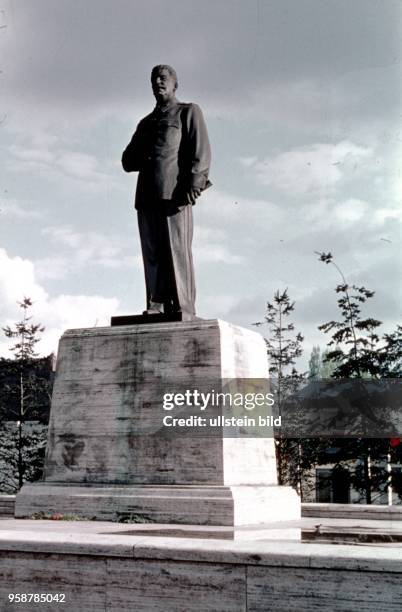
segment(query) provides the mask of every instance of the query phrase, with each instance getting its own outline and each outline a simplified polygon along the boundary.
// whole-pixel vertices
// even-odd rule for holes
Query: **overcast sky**
[[[178,99],[200,104],[208,126],[213,154],[211,177],[214,186],[196,204],[194,249],[198,314],[204,318],[220,318],[247,327],[264,317],[265,305],[277,289],[287,289],[296,303],[293,323],[304,335],[307,358],[313,344],[325,345],[326,338],[316,327],[337,315],[334,287],[340,280],[335,269],[319,262],[313,251],[331,251],[349,281],[377,291],[366,312],[384,322],[384,330],[392,330],[401,319],[401,145],[402,141],[401,42],[402,4],[401,0],[224,0],[202,2],[189,0],[2,0],[0,10],[0,325],[11,324],[20,317],[16,302],[26,295],[34,299],[33,317],[47,326],[40,348],[41,354],[56,350],[59,335],[67,328],[108,324],[111,315],[140,313],[145,305],[143,272],[133,199],[136,175],[122,173],[120,157],[139,120],[155,106],[148,78],[153,64],[169,63],[177,69],[179,80]],[[6,342],[0,338],[0,354],[7,354]]]

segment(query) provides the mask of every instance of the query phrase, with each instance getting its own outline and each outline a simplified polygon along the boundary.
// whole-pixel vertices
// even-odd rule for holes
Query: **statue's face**
[[[165,68],[159,71],[153,76],[152,81],[152,87],[153,93],[155,97],[158,102],[166,102],[174,96],[175,92],[175,80]]]

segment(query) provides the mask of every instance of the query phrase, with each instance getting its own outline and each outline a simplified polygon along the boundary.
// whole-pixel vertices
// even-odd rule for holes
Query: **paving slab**
[[[323,609],[333,612],[354,612],[357,608],[363,612],[400,612],[402,597],[402,546],[394,544],[337,544],[280,540],[273,538],[274,528],[242,528],[241,538],[230,539],[211,534],[208,526],[159,525],[127,524],[96,521],[78,521],[3,519],[0,523],[0,610],[6,612],[16,608],[9,601],[9,593],[31,593],[64,594],[65,602],[61,608],[66,612],[133,612],[245,612],[288,611],[313,612]],[[285,528],[314,529],[315,519],[303,519]],[[39,608],[30,604],[17,604],[21,612],[36,612]],[[61,610],[60,603],[48,603],[40,609],[55,612]],[[336,519],[329,519],[328,528],[336,526]],[[363,528],[370,529],[371,521],[366,521]],[[351,521],[354,529],[358,523]]]
[[[270,524],[270,529],[260,529],[260,540],[255,527],[241,528],[241,538],[231,540],[226,537],[208,537],[207,526],[205,537],[201,537],[202,527],[198,527],[198,537],[191,535],[191,526],[176,526],[180,533],[179,538],[170,525],[125,524],[95,521],[34,520],[12,519],[2,519],[0,523],[0,551],[16,551],[122,557],[137,559],[164,559],[186,561],[301,567],[341,568],[352,570],[361,570],[402,572],[402,545],[367,544],[363,545],[301,542],[283,539],[279,541],[276,536],[269,538],[269,531],[275,531]],[[303,519],[299,521],[288,522],[282,529],[314,528],[314,519]],[[366,529],[376,528],[371,524],[379,521],[363,521]],[[341,526],[334,525],[336,519],[328,519],[331,526],[339,530]],[[345,530],[348,526],[348,521],[343,518],[340,522]],[[396,526],[390,521],[387,526],[391,532]],[[169,528],[173,530],[173,536],[166,535]],[[357,529],[352,520],[349,528]]]

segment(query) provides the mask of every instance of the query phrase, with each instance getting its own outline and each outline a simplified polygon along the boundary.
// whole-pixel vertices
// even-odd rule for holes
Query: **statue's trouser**
[[[191,315],[195,315],[195,289],[194,272],[191,247],[193,232],[193,226],[192,205],[184,206],[179,208],[169,201],[160,200],[138,211],[138,221],[144,267],[147,297],[147,307],[150,308],[151,302],[164,303],[164,312],[173,312],[180,311]]]

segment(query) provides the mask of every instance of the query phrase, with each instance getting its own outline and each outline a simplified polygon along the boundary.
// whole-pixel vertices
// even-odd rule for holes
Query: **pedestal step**
[[[131,521],[135,523],[169,523],[203,525],[237,526],[300,519],[300,504],[297,494],[290,487],[268,486],[199,487],[195,486],[74,486],[40,483],[26,485],[17,497],[15,513],[16,518],[27,518],[37,513],[71,515],[93,519],[115,521]]]

